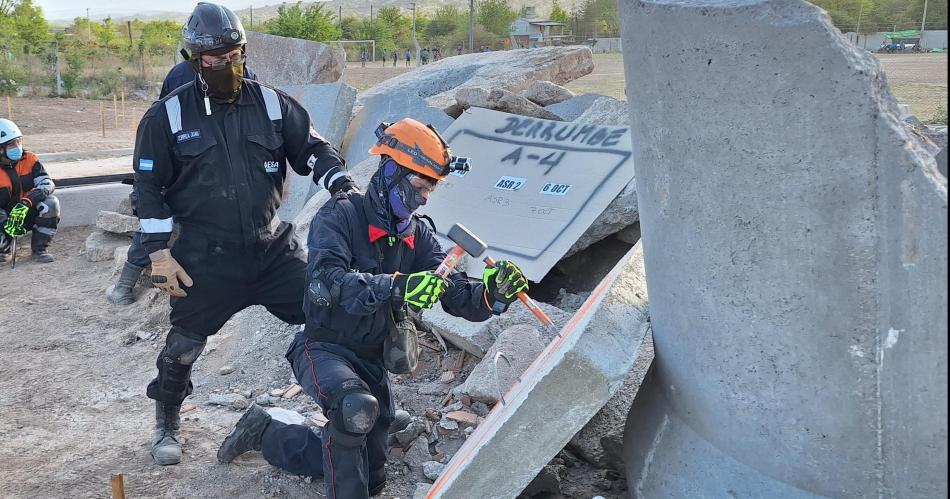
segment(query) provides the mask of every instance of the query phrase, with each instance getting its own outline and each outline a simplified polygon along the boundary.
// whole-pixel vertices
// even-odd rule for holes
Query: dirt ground
[[[196,407],[183,415],[184,459],[178,466],[158,467],[150,459],[148,441],[154,418],[154,403],[144,396],[145,387],[155,373],[154,363],[167,329],[167,297],[139,283],[136,304],[125,307],[108,304],[103,294],[113,279],[113,261],[90,263],[79,253],[91,227],[74,227],[59,232],[50,248],[57,262],[45,265],[30,263],[28,247],[20,247],[17,267],[0,266],[0,423],[0,498],[108,498],[110,474],[124,473],[127,498],[229,497],[234,498],[278,497],[283,498],[323,497],[323,482],[291,475],[272,467],[255,451],[226,466],[216,462],[215,451],[243,411],[208,404],[209,396],[239,391],[251,400],[274,389],[286,387],[294,380],[283,355],[296,329],[277,320],[257,306],[240,313],[212,338],[194,369],[195,392],[185,403]],[[419,370],[412,376],[392,377],[397,405],[422,418],[427,408],[440,409],[446,395],[456,383],[439,383],[440,374],[451,369],[462,352],[452,349],[444,356],[427,336]],[[564,452],[557,459],[567,465],[563,488],[566,497],[589,499],[595,495],[619,499],[626,485],[615,473],[595,469]],[[426,482],[420,471],[411,471],[397,459],[389,459],[387,487],[379,498],[411,498],[417,482]],[[279,399],[275,404],[311,417],[320,410],[304,393],[288,400]],[[465,441],[462,434],[441,437],[439,448],[453,452]],[[477,361],[468,355],[457,377],[462,381]],[[218,374],[225,365],[235,368],[229,375]]]

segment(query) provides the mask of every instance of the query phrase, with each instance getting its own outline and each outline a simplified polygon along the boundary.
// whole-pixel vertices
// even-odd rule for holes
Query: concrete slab
[[[88,159],[43,161],[43,166],[55,181],[63,179],[127,173],[131,176],[133,172],[132,167],[132,154],[125,156],[109,157]]]
[[[560,117],[565,121],[572,121],[583,114],[596,100],[606,96],[598,94],[583,94],[559,103],[546,106],[544,107]]]
[[[604,404],[620,388],[627,373],[637,358],[641,343],[649,328],[646,284],[643,273],[641,245],[637,245],[618,264],[594,291],[581,309],[561,331],[561,336],[546,348],[505,396],[506,405],[498,404],[453,457],[426,497],[431,498],[469,497],[474,490],[480,498],[515,498],[567,442]]]
[[[638,191],[656,355],[652,402],[636,403],[630,417],[641,431],[626,440],[627,483],[636,497],[942,497],[947,495],[947,180],[938,170],[929,148],[903,124],[878,60],[842,37],[822,10],[801,0],[646,1],[621,3],[624,57],[636,155]]]
[[[375,131],[380,122],[394,122],[407,117],[433,125],[441,134],[454,120],[438,108],[429,106],[422,97],[406,92],[394,91],[390,93],[376,94],[370,97],[361,94],[359,100],[361,107],[350,123],[343,140],[343,154],[347,165],[356,165],[370,156],[367,151],[376,142]]]
[[[587,47],[571,46],[475,53],[446,58],[382,82],[361,94],[358,101],[358,106],[379,96],[393,96],[405,94],[426,99],[428,105],[447,110],[455,104],[455,90],[467,87],[502,88],[516,93],[526,89],[534,80],[543,80],[563,84],[590,73],[594,68],[591,50]]]
[[[462,178],[451,174],[420,211],[432,217],[440,230],[445,231],[455,223],[462,223],[489,244],[489,252],[494,258],[516,261],[530,280],[539,281],[566,252],[634,176],[629,128],[558,122],[518,116],[473,107],[462,115],[444,134],[456,154],[473,158],[473,169]],[[473,262],[464,269],[470,276],[480,276],[484,267],[481,262]]]
[[[123,198],[127,199],[133,187],[118,183],[106,184],[60,188],[55,191],[56,197],[60,200],[61,208],[61,219],[59,227],[65,227],[89,225],[94,225],[99,211],[104,207],[118,206]]]
[[[338,81],[342,75],[345,63],[345,58],[342,49],[330,47],[321,43],[307,40],[283,37],[255,32],[248,32],[247,53],[250,65],[261,82],[273,86],[307,84],[332,83]]]
[[[537,80],[530,83],[528,88],[521,94],[531,101],[539,105],[544,106],[552,105],[575,97],[574,93],[568,89],[552,82],[540,80]]]
[[[474,107],[490,109],[513,114],[557,121],[561,121],[558,116],[523,96],[503,89],[497,88],[466,87],[458,90],[454,96],[461,111]]]
[[[299,102],[307,110],[314,128],[331,144],[339,150],[341,146],[344,133],[349,122],[351,111],[356,98],[356,89],[341,82],[316,85],[286,85],[279,87]],[[300,176],[288,168],[288,178],[285,188],[289,191],[278,212],[278,216],[284,220],[292,220],[312,195],[320,189],[313,181],[312,176]]]
[[[499,401],[503,393],[516,382],[520,374],[525,371],[544,348],[546,343],[542,339],[537,327],[532,325],[516,325],[502,332],[489,349],[483,359],[479,362],[466,379],[461,392],[470,395],[472,399],[491,405]],[[496,365],[495,358],[500,352],[508,361],[501,359]]]

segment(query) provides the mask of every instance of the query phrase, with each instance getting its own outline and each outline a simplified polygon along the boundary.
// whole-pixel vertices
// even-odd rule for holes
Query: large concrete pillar
[[[947,180],[931,156],[904,127],[877,60],[848,43],[819,8],[798,0],[755,1],[621,0],[623,41],[645,259],[657,363],[629,415],[625,447],[629,486],[634,496],[656,498],[812,498],[817,497],[922,498],[947,497]]]

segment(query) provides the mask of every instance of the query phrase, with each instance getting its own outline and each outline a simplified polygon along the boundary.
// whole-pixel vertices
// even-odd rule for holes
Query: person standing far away
[[[361,50],[360,55],[361,67],[365,68],[366,67],[367,57],[367,52],[364,46]]]
[[[405,66],[407,67],[411,67],[411,61],[412,55],[410,50],[406,48],[405,55]]]
[[[311,126],[309,116],[299,103],[277,90],[244,77],[246,33],[238,16],[222,5],[198,2],[183,30],[183,42],[198,76],[192,84],[179,87],[151,106],[138,125],[133,164],[142,240],[152,265],[151,282],[171,296],[170,329],[156,363],[158,372],[145,391],[155,402],[155,427],[151,442],[151,456],[159,466],[181,462],[180,410],[183,400],[192,393],[191,370],[210,336],[215,334],[232,315],[254,304],[261,305],[278,318],[290,324],[304,324],[303,297],[306,286],[306,262],[291,225],[276,218],[288,165],[299,175],[313,175],[314,182],[333,193],[356,189],[338,154]],[[174,224],[181,228],[174,248],[167,248]]]
[[[388,52],[386,49],[382,49],[382,56],[381,58],[382,66],[385,67],[388,60]]]

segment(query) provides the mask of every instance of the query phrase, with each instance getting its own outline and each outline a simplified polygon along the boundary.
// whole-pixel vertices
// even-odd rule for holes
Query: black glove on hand
[[[506,311],[509,305],[517,299],[517,294],[528,289],[527,281],[521,270],[511,261],[497,261],[494,267],[486,267],[482,277],[485,286],[486,302],[494,314],[498,315]]]

